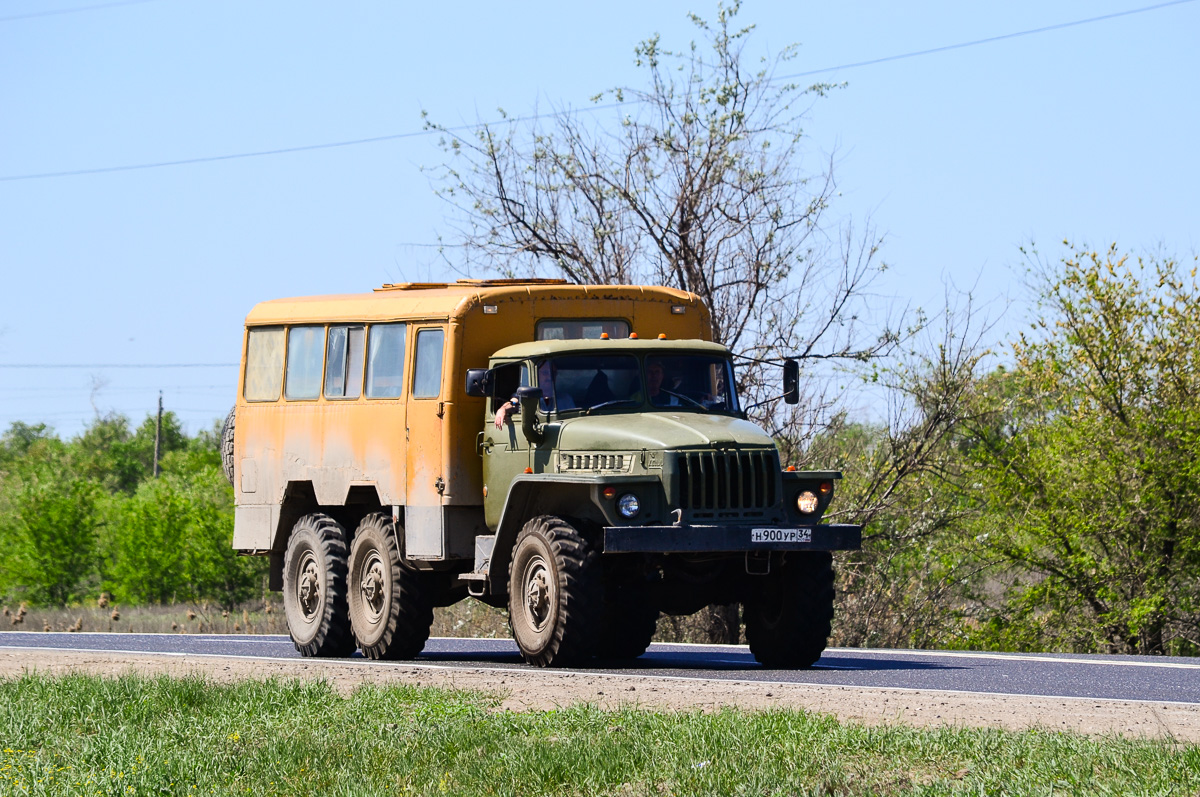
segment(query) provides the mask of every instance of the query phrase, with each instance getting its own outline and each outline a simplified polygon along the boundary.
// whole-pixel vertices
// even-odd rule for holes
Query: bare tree
[[[972,498],[978,468],[962,452],[964,431],[988,415],[986,368],[991,359],[988,346],[995,324],[976,307],[971,295],[948,290],[943,311],[895,357],[879,368],[876,376],[887,397],[886,416],[876,425],[847,423],[843,415],[834,419],[804,454],[810,462],[847,471],[833,519],[865,525],[863,550],[840,555],[838,590],[843,606],[835,636],[838,644],[860,646],[926,646],[956,635],[972,609],[970,596],[977,580],[991,570],[995,557],[980,556],[963,534],[981,510]]]
[[[828,84],[800,85],[778,77],[797,54],[795,45],[754,63],[745,50],[754,27],[735,25],[740,3],[719,4],[714,23],[690,16],[701,40],[680,51],[665,48],[656,34],[635,47],[635,60],[645,77],[644,86],[611,89],[594,97],[594,114],[558,106],[549,113],[477,126],[465,135],[426,119],[428,129],[440,131],[448,160],[433,172],[439,192],[453,207],[460,268],[481,267],[511,276],[559,276],[578,283],[635,283],[667,285],[698,294],[711,310],[713,337],[742,358],[737,385],[753,416],[799,453],[835,412],[840,397],[828,387],[828,362],[859,362],[890,352],[920,319],[904,310],[892,313],[871,291],[872,280],[885,267],[879,258],[880,235],[869,225],[860,230],[831,220],[830,206],[837,195],[832,156],[811,154],[802,124],[812,103],[834,87]],[[771,364],[796,356],[806,363],[805,399],[798,408],[778,403],[778,373]]]
[[[827,223],[827,211],[836,194],[831,157],[811,163],[802,124],[810,103],[833,87],[827,84],[801,86],[775,77],[797,54],[794,46],[751,67],[744,49],[754,26],[735,27],[739,4],[719,5],[715,24],[690,16],[704,42],[680,51],[667,50],[655,35],[635,47],[636,64],[645,71],[646,87],[613,89],[595,96],[601,110],[615,110],[615,120],[562,108],[527,120],[481,125],[464,135],[427,120],[427,127],[443,132],[442,144],[451,157],[435,172],[440,193],[456,207],[455,231],[465,245],[465,263],[516,275],[560,276],[577,283],[653,283],[696,292],[711,309],[714,339],[748,357],[738,385],[751,401],[777,391],[777,374],[763,375],[764,362],[795,355],[811,359],[864,358],[888,349],[898,340],[897,328],[872,307],[868,287],[879,269],[879,237],[869,226],[862,234]]]

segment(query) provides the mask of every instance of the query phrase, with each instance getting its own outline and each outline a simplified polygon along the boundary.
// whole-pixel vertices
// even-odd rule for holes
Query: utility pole
[[[162,391],[160,390],[158,399],[158,403],[156,429],[153,460],[153,477],[158,478],[160,470],[159,467],[160,447],[163,407]]]

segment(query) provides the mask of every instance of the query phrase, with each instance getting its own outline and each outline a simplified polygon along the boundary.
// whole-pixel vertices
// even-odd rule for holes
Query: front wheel
[[[572,666],[588,660],[594,653],[601,621],[602,589],[599,556],[573,526],[560,518],[548,515],[535,517],[526,523],[516,540],[509,573],[509,615],[514,637],[526,661],[537,666]]]
[[[795,554],[767,575],[755,577],[755,586],[743,606],[747,642],[755,658],[766,667],[781,669],[809,668],[820,658],[831,632],[834,597],[834,577],[831,554],[826,551]]]
[[[283,595],[285,612],[293,644],[303,657],[336,657],[352,655],[356,645],[350,626],[347,602],[347,551],[345,530],[335,520],[321,513],[311,513],[297,521],[289,538],[283,564]]]
[[[372,513],[363,519],[356,530],[349,557],[349,613],[354,634],[365,656],[372,659],[412,659],[422,650],[428,638],[433,618],[431,601],[421,574],[405,567],[401,560],[393,529],[393,519],[384,513]]]

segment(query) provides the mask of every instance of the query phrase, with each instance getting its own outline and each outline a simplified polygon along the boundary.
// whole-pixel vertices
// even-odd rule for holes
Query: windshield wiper
[[[711,409],[700,402],[686,395],[665,389],[660,391],[665,394],[687,402],[691,405],[700,409],[707,411]],[[670,405],[655,404],[655,406],[661,407]]]
[[[589,415],[594,411],[602,408],[624,404],[641,404],[640,400],[627,398],[623,399],[616,399],[603,402],[595,405],[587,409],[584,414]]]

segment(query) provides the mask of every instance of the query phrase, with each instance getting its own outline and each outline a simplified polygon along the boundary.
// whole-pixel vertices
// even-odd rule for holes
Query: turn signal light
[[[826,495],[832,492],[833,488],[833,483],[830,481],[822,481],[819,486],[819,490],[821,493]]]
[[[616,487],[608,486],[603,489],[602,493],[603,497],[607,499],[613,499],[616,495]]]

